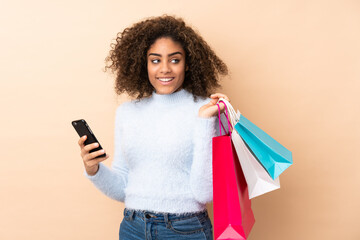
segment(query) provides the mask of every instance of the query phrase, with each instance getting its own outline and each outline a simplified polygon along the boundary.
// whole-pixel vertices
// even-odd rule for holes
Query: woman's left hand
[[[213,99],[210,102],[202,106],[199,110],[198,116],[204,118],[210,118],[210,117],[218,115],[218,109],[217,105],[216,105],[219,99],[219,98],[223,98],[230,102],[229,98],[224,94],[220,93],[214,93],[209,97]],[[223,113],[225,108],[224,103],[220,102],[219,104],[221,112],[222,113]]]

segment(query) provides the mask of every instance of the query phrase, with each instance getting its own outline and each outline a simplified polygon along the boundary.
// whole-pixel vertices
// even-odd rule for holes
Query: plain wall
[[[229,95],[234,107],[238,108],[246,117],[292,151],[294,164],[281,175],[281,189],[256,198],[252,202],[256,221],[249,240],[276,240],[360,239],[359,221],[360,207],[359,159],[360,137],[360,81],[360,1],[297,0],[287,1],[191,1],[187,0],[177,1],[70,1],[21,0],[2,2],[0,6],[0,45],[1,147],[0,188],[0,240],[27,239],[89,239],[117,239],[124,205],[101,194],[84,176],[77,135],[71,125],[71,120],[85,118],[108,153],[113,156],[113,136],[115,109],[127,96],[117,97],[113,90],[113,75],[103,72],[104,60],[117,33],[132,24],[147,17],[167,13],[182,17],[200,33],[229,67],[231,75],[222,81],[223,88],[218,91]],[[110,165],[112,157],[105,162]]]

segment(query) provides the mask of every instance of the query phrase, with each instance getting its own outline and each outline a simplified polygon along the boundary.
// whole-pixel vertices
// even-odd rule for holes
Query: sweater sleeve
[[[84,171],[85,176],[102,192],[109,197],[115,200],[124,202],[125,198],[125,194],[124,190],[127,186],[128,168],[125,160],[121,150],[122,123],[122,118],[125,116],[122,113],[122,106],[119,106],[116,111],[115,122],[114,145],[114,156],[111,168],[107,167],[104,163],[99,163],[99,169],[97,173],[92,176],[88,175],[86,171]]]
[[[212,146],[212,139],[216,133],[215,123],[217,122],[217,117],[206,118],[202,118],[198,117],[195,122],[194,137],[194,141],[193,160],[190,173],[190,183],[191,189],[195,199],[199,202],[203,204],[212,201]]]

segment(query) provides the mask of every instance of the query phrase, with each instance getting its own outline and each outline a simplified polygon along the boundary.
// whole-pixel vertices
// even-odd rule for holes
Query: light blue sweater
[[[125,207],[132,209],[147,210],[157,212],[180,213],[203,211],[206,203],[212,201],[212,139],[216,134],[218,122],[217,117],[205,118],[198,117],[199,108],[210,101],[209,97],[205,99],[200,98],[195,102],[191,93],[184,89],[169,95],[160,95],[155,93],[149,98],[143,99],[139,102],[132,101],[121,104],[116,110],[115,129],[114,157],[111,169],[101,163],[98,172],[93,176],[86,175],[98,189],[111,198],[116,200],[125,202]]]

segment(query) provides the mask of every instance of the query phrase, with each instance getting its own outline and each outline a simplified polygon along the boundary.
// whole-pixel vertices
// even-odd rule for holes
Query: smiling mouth
[[[170,77],[166,78],[157,78],[159,81],[164,82],[169,82],[173,80],[175,78],[173,77]]]

